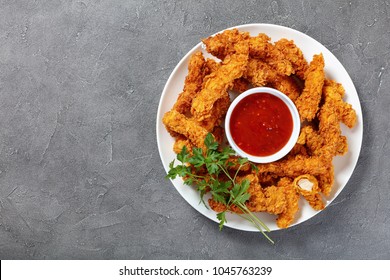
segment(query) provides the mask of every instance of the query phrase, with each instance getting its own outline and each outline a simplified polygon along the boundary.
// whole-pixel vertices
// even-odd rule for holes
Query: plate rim
[[[358,124],[361,131],[358,141],[358,147],[356,159],[350,163],[353,167],[349,176],[344,185],[338,189],[331,199],[327,201],[325,208],[319,211],[315,211],[313,215],[302,221],[297,221],[289,226],[288,228],[278,228],[271,229],[271,232],[282,230],[290,229],[298,225],[311,219],[328,208],[346,186],[354,173],[361,153],[364,131],[364,121],[360,98],[352,79],[342,63],[339,60],[329,49],[317,40],[302,32],[286,26],[267,23],[252,23],[248,24],[244,24],[226,28],[208,36],[214,36],[227,30],[235,29],[252,28],[252,27],[259,28],[263,27],[276,28],[287,30],[299,36],[303,36],[304,38],[315,42],[323,47],[333,59],[337,60],[342,68],[341,70],[345,72],[349,78],[350,84],[356,94],[357,101],[357,108],[354,106],[355,111],[358,112],[359,120]],[[161,123],[162,106],[162,102],[166,94],[168,85],[175,76],[176,73],[183,63],[197,49],[202,47],[202,41],[200,41],[185,54],[179,61],[174,68],[166,81],[159,100],[156,121],[156,137],[159,155],[165,172],[168,172],[168,167],[165,166],[163,157],[162,156],[162,148],[160,142],[160,127],[159,120]],[[187,203],[199,213],[218,224],[216,217],[210,217],[190,203],[186,197],[180,192],[174,181],[178,179],[170,180],[176,190]],[[258,229],[254,228],[239,228],[226,222],[225,226],[236,230],[252,232],[258,232]]]

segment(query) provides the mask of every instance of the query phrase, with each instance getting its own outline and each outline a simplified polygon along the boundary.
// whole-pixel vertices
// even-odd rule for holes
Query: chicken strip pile
[[[229,166],[223,178],[217,178],[224,181],[235,177],[238,183],[248,179],[250,184],[247,191],[250,196],[245,205],[251,212],[265,212],[277,216],[276,223],[280,228],[286,228],[293,223],[299,210],[298,202],[301,196],[315,211],[325,208],[324,196],[331,194],[334,181],[334,167],[332,161],[335,156],[342,155],[348,151],[347,138],[341,134],[341,123],[352,129],[357,122],[356,113],[352,106],[343,100],[346,94],[341,84],[326,78],[324,58],[322,54],[314,55],[309,64],[300,50],[293,41],[284,38],[272,43],[270,37],[263,33],[253,36],[248,32],[242,32],[234,28],[203,40],[206,51],[218,59],[204,58],[202,52],[195,52],[189,60],[188,74],[185,80],[183,91],[179,96],[171,111],[167,112],[162,120],[170,134],[175,138],[174,149],[175,153],[180,153],[185,146],[191,154],[194,147],[205,149],[204,138],[211,132],[219,143],[225,143],[223,124],[224,117],[230,105],[232,94],[240,94],[249,88],[266,86],[274,88],[284,93],[295,103],[301,118],[301,131],[296,145],[285,157],[277,161],[265,164],[256,164],[256,172],[248,165],[241,165],[239,156],[231,156],[228,161]],[[211,208],[217,212],[229,211],[242,214],[241,210],[233,205],[229,210],[226,205],[212,199],[207,200]]]

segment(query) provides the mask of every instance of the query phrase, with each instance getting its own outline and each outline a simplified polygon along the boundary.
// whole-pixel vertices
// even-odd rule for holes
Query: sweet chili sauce
[[[277,97],[268,93],[259,92],[249,95],[241,100],[232,111],[230,122],[230,129],[233,140],[240,149],[249,154],[255,156],[269,156],[281,150],[287,143],[293,131],[293,120],[290,111],[285,103]]]

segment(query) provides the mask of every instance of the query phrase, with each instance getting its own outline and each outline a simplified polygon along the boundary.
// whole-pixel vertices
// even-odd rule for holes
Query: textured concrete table
[[[390,1],[241,1],[190,1],[26,1],[0,1],[0,214],[0,259],[7,259],[231,259],[352,259],[390,259],[389,133],[390,81],[389,63],[390,55]],[[200,39],[225,28],[241,24],[258,22],[279,24],[297,29],[316,39],[330,49],[347,69],[359,93],[365,120],[362,152],[355,172],[340,196],[323,212],[297,227],[271,234],[277,245],[271,246],[259,234],[243,232],[227,228],[219,233],[217,225],[197,212],[184,201],[169,181],[164,180],[165,173],[157,151],[155,130],[156,112],[163,87],[174,66]]]

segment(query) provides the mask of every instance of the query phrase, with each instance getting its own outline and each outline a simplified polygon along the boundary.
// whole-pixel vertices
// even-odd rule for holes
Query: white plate
[[[276,41],[282,38],[286,38],[290,40],[294,40],[295,44],[301,49],[306,59],[310,62],[314,54],[323,53],[325,64],[325,71],[327,78],[335,80],[343,85],[346,91],[346,101],[351,104],[356,111],[357,115],[357,125],[351,130],[342,124],[342,132],[348,139],[349,150],[347,154],[343,156],[336,156],[333,161],[335,170],[335,183],[331,193],[327,201],[327,206],[335,199],[347,183],[352,174],[358,160],[362,142],[363,130],[363,121],[361,107],[358,95],[351,79],[345,69],[335,56],[326,48],[321,44],[312,38],[298,31],[286,27],[268,24],[250,24],[234,27],[242,31],[248,31],[253,37],[260,33],[264,33],[271,37],[272,41]],[[158,109],[156,126],[157,132],[157,142],[160,155],[163,164],[166,171],[169,171],[169,164],[176,156],[172,149],[174,140],[166,130],[162,122],[162,118],[165,113],[171,109],[177,98],[183,89],[189,58],[195,52],[200,50],[204,52],[205,57],[211,57],[207,52],[202,49],[202,43],[198,43],[192,50],[187,53],[174,69],[167,82],[162,93]],[[200,201],[198,192],[194,188],[184,185],[181,178],[177,178],[172,181],[176,189],[187,202],[198,211],[215,222],[218,222],[215,212],[206,208]],[[312,209],[302,197],[300,200],[300,209],[296,216],[294,223],[289,227],[296,225],[311,218],[320,212]],[[226,226],[237,229],[248,231],[257,231],[257,229],[250,223],[234,214],[228,214]],[[277,216],[264,213],[257,213],[258,217],[272,230],[280,229],[276,226],[275,220]]]

